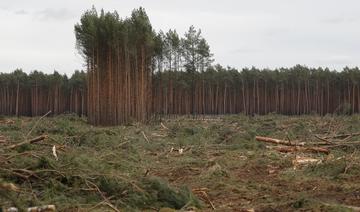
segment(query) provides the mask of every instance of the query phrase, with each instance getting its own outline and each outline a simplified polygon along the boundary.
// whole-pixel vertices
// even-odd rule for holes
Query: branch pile
[[[266,137],[256,136],[255,138],[257,141],[275,144],[279,145],[277,146],[267,146],[267,148],[277,150],[277,151],[286,153],[293,152],[302,152],[321,153],[328,154],[331,152],[326,148],[322,148],[318,147],[310,146],[303,142],[294,142],[277,139]]]

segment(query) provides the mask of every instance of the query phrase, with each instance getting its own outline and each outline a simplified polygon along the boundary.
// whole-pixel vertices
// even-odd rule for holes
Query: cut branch
[[[143,132],[145,131],[141,131],[142,134],[145,140],[149,143],[150,143],[150,142],[145,133]]]
[[[26,138],[30,135],[33,130],[34,130],[41,120],[51,113],[52,111],[51,110],[49,111],[37,120],[37,121],[28,133],[27,132]]]
[[[47,135],[43,135],[38,137],[37,137],[30,140],[25,141],[20,143],[15,144],[8,147],[5,149],[14,149],[16,148],[27,144],[31,144],[39,142],[47,138]]]
[[[333,143],[326,138],[323,138],[317,135],[314,135],[314,137],[322,141],[323,141],[328,144],[332,144]]]
[[[160,125],[166,130],[169,130],[168,126],[167,128],[161,121]]]

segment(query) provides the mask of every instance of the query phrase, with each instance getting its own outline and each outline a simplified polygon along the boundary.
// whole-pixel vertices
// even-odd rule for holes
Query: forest
[[[55,71],[53,74],[45,74],[39,71],[34,71],[28,74],[19,69],[11,73],[0,73],[0,115],[37,116],[52,111],[53,115],[67,112],[87,116],[90,123],[96,125],[112,125],[128,123],[132,121],[145,122],[155,115],[197,115],[236,114],[241,113],[249,115],[274,113],[290,115],[311,114],[325,115],[331,113],[352,114],[360,111],[360,69],[346,67],[340,72],[326,68],[311,68],[299,65],[290,68],[268,69],[246,68],[239,70],[235,68],[215,65],[209,44],[203,36],[201,30],[191,26],[183,36],[179,35],[176,30],[162,31],[157,32],[153,29],[148,16],[143,8],[135,9],[129,18],[122,19],[117,12],[98,11],[94,7],[83,14],[79,23],[75,24],[76,47],[84,59],[86,70],[75,72],[70,78]]]
[[[87,106],[86,91],[86,73],[82,71],[75,71],[70,79],[65,75],[61,75],[56,71],[52,74],[45,74],[39,71],[34,71],[28,74],[19,69],[9,73],[0,73],[0,114],[3,115],[28,116],[36,116],[43,115],[51,110],[53,114],[59,114],[71,111],[80,115],[86,115]]]

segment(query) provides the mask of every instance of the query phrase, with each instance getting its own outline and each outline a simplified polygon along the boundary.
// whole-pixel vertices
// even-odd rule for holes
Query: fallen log
[[[29,140],[15,144],[7,147],[6,149],[14,149],[23,145],[27,144],[31,144],[36,143],[45,139],[49,136],[45,135],[42,135],[42,136],[37,137],[30,140]]]
[[[269,143],[278,144],[289,146],[303,146],[306,144],[302,142],[303,143],[298,143],[294,142],[293,144],[293,142],[277,139],[267,137],[257,136],[254,138],[258,141],[265,142]]]
[[[277,151],[285,153],[294,152],[303,152],[320,153],[329,154],[330,152],[329,150],[325,148],[315,147],[309,147],[291,146],[267,146],[268,149],[273,149]]]

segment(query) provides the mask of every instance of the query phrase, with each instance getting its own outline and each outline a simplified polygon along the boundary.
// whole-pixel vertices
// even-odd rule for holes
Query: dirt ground
[[[16,206],[23,207],[53,204],[61,211],[172,211],[176,210],[199,211],[355,211],[360,210],[360,155],[357,149],[360,143],[360,116],[285,116],[273,115],[248,117],[243,115],[165,118],[145,124],[135,124],[127,126],[109,127],[93,127],[87,124],[85,119],[70,115],[65,115],[57,117],[43,118],[24,118],[2,117],[0,121],[0,183],[12,183],[20,189],[15,191],[0,188],[0,204],[4,207]],[[309,147],[319,147],[328,149],[328,154],[304,151],[280,152],[273,148],[281,145],[256,141],[255,136],[263,136]],[[47,138],[35,143],[22,145],[9,150],[8,146],[43,135]],[[299,159],[312,159],[312,163],[298,164]],[[54,147],[58,160],[53,152]]]

